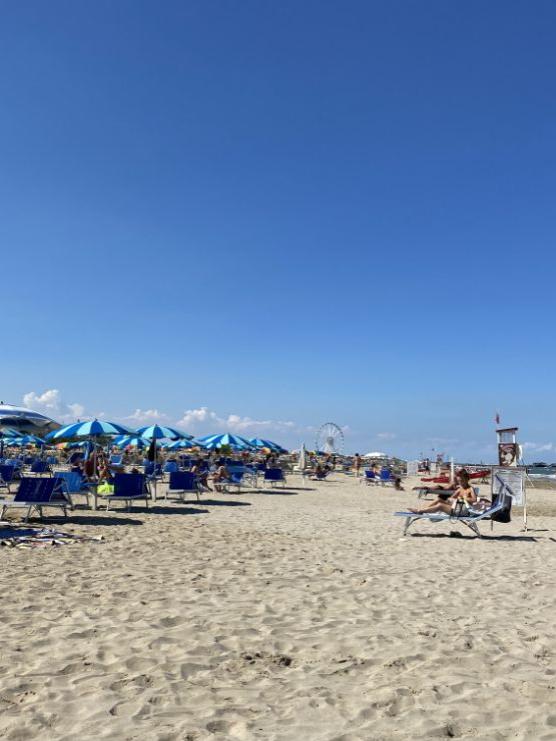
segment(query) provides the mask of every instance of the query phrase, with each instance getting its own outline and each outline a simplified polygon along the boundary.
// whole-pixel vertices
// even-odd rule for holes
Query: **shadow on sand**
[[[471,533],[465,533],[458,531],[454,531],[447,533],[408,533],[407,536],[414,538],[438,538],[480,540],[485,542],[490,541],[523,542],[532,543],[536,543],[538,539],[532,536],[522,535],[494,535],[484,534],[480,537]]]

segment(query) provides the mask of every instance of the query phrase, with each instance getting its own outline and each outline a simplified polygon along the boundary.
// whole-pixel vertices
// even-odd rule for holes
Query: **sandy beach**
[[[486,538],[478,540],[460,526],[416,524],[413,537],[402,537],[402,520],[391,513],[417,501],[413,493],[367,486],[348,476],[336,473],[329,480],[301,487],[300,477],[289,477],[292,488],[261,493],[215,494],[199,504],[159,502],[153,512],[112,513],[76,511],[64,527],[78,533],[102,535],[104,541],[37,550],[2,549],[0,739],[66,741],[97,738],[124,741],[191,741],[232,739],[286,741],[374,741],[445,738],[556,740],[556,587],[556,500],[552,491],[529,490],[529,533],[523,534],[519,510],[510,525],[481,526]],[[449,537],[456,529],[463,537]]]

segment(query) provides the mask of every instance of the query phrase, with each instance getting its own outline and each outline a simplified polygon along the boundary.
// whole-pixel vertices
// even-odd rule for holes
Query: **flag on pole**
[[[495,418],[495,422],[498,426],[500,423],[500,415],[497,411]]]

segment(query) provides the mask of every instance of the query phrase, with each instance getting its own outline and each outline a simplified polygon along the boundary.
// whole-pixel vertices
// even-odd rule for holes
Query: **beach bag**
[[[114,493],[114,485],[105,482],[105,483],[100,484],[97,489],[97,493],[103,495],[110,494]]]
[[[507,523],[511,521],[511,514],[512,498],[506,495],[504,507],[491,515],[491,520],[496,522]],[[498,498],[497,494],[493,499],[493,506],[497,504]]]

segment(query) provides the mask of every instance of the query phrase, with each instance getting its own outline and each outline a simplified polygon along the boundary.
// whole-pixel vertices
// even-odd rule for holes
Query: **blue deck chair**
[[[419,520],[426,520],[432,522],[440,522],[461,523],[471,529],[479,538],[482,537],[481,533],[478,527],[478,523],[484,520],[490,520],[491,523],[496,522],[506,523],[511,521],[511,516],[512,498],[505,491],[499,496],[494,498],[489,508],[483,511],[474,513],[471,506],[469,513],[464,516],[455,516],[451,514],[443,513],[420,514],[408,512],[396,512],[394,516],[400,516],[405,517],[405,522],[403,535],[406,535],[409,528],[415,522]]]
[[[393,477],[391,472],[389,469],[383,468],[380,472],[380,483],[381,485],[385,485],[388,483],[393,483]]]
[[[148,461],[144,461],[144,474],[150,479],[155,478],[160,478],[162,475],[162,463],[157,463],[155,468],[154,462]]]
[[[283,472],[280,468],[267,468],[264,473],[264,483],[270,483],[271,486],[274,487],[280,484],[284,487],[286,483],[286,479]]]
[[[379,478],[375,473],[374,471],[370,470],[366,470],[364,471],[365,475],[365,483],[368,485],[378,485],[379,483]]]
[[[228,479],[223,481],[218,482],[219,486],[222,486],[223,490],[228,492],[231,487],[235,487],[238,492],[242,490],[241,489],[245,473],[244,469],[237,467],[228,468],[230,475]]]
[[[123,455],[113,454],[110,457],[110,464],[112,464],[118,466],[122,465],[123,457]]]
[[[72,471],[54,471],[53,477],[62,481],[62,487],[64,492],[70,496],[77,494],[83,494],[86,498],[87,502],[87,506],[89,506],[89,497],[91,493],[83,476],[80,472]]]
[[[0,488],[5,488],[9,494],[10,490],[10,484],[15,481],[15,478],[17,470],[16,466],[3,464],[0,467]]]
[[[45,461],[41,460],[35,460],[31,465],[30,472],[33,474],[42,474],[50,472],[50,468],[49,464]]]
[[[188,471],[170,471],[168,490],[170,492],[175,492],[180,498],[182,502],[185,501],[185,494],[195,494],[197,501],[200,501],[200,493],[198,481],[196,475]]]
[[[169,474],[180,471],[179,470],[179,466],[177,462],[175,461],[168,461],[164,464],[163,469],[163,473],[167,473]]]
[[[126,473],[116,473],[113,480],[114,488],[113,493],[103,495],[101,498],[107,501],[106,511],[109,511],[109,505],[115,501],[121,501],[126,503],[128,512],[131,508],[131,502],[138,500],[144,500],[147,508],[150,494],[146,478],[144,474]]]
[[[62,489],[62,482],[52,477],[22,477],[16,494],[13,501],[4,500],[0,501],[1,510],[0,519],[4,519],[5,514],[8,509],[27,509],[24,520],[27,521],[32,511],[36,510],[41,518],[43,508],[50,507],[60,508],[66,517],[68,508],[72,509],[71,499]]]

